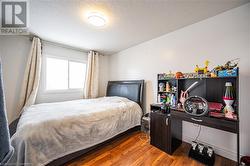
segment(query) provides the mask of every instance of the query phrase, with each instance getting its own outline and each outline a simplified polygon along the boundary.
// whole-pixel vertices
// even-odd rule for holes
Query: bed
[[[107,96],[105,97],[94,99],[86,99],[62,102],[38,104],[25,109],[25,110],[19,120],[16,132],[11,138],[11,143],[15,150],[13,157],[9,163],[16,165],[61,165],[92,150],[97,147],[104,144],[120,135],[136,129],[140,126],[141,118],[143,114],[142,103],[144,80],[136,80],[134,81],[109,81],[107,88]]]

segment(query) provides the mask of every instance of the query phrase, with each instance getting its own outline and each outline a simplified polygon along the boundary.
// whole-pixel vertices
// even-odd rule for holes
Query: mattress
[[[56,159],[77,151],[91,147],[107,140],[133,127],[140,125],[141,121],[142,111],[138,104],[125,98],[119,97],[101,97],[103,98],[78,100],[53,103],[48,103],[33,105],[25,109],[19,121],[16,133],[11,137],[11,143],[15,150],[14,154],[9,163],[13,165],[31,165],[38,166],[47,164]]]

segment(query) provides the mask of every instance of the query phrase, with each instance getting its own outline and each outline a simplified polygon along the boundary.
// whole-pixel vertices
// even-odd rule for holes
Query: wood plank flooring
[[[143,133],[138,131],[128,135],[122,137],[112,142],[108,145],[104,147],[98,149],[83,156],[68,164],[68,166],[202,166],[202,164],[196,161],[191,159],[187,156],[190,145],[186,143],[184,143],[175,151],[173,155],[169,155],[162,151],[149,144],[149,138]],[[228,159],[224,158],[220,156],[216,156],[216,161],[215,166],[235,166],[236,163]]]

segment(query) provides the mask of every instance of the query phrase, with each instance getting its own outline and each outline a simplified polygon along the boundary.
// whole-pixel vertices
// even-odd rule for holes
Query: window
[[[67,59],[63,59],[48,57],[46,57],[46,90],[62,90],[79,89],[83,89],[84,87],[85,78],[86,72],[86,63],[68,60]]]

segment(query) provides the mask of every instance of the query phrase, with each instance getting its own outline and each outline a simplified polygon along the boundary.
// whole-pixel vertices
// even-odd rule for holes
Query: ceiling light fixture
[[[97,27],[101,27],[105,25],[106,25],[106,21],[105,17],[101,14],[96,12],[92,13],[90,13],[87,17],[89,23]]]

